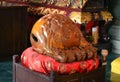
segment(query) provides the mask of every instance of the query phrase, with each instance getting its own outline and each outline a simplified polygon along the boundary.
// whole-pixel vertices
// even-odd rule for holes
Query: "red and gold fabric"
[[[87,72],[97,69],[99,65],[99,57],[97,56],[96,58],[82,61],[69,63],[61,63],[56,61],[52,58],[51,57],[40,54],[35,51],[34,50],[32,47],[30,47],[25,50],[23,52],[21,56],[21,61],[24,66],[30,69],[44,74],[48,74],[52,71],[58,72],[60,74],[69,74],[77,72],[81,73],[86,72]]]

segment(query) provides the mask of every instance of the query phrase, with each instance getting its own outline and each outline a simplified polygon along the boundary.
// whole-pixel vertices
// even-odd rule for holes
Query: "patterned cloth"
[[[21,56],[21,61],[24,66],[30,69],[41,73],[48,74],[52,71],[55,71],[60,74],[69,74],[77,72],[81,73],[86,72],[87,72],[97,69],[99,65],[99,57],[97,57],[93,59],[86,60],[78,62],[66,63],[61,63],[56,61],[52,58],[51,57],[40,54],[35,51],[34,51],[32,47],[30,47],[25,50],[23,52]]]

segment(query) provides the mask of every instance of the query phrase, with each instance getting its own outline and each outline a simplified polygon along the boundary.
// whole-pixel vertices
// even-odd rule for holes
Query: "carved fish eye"
[[[37,42],[38,42],[38,40],[36,36],[32,33],[31,35],[34,41]]]

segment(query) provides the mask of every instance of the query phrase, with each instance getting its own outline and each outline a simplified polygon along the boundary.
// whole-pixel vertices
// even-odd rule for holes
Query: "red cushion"
[[[56,61],[52,58],[48,56],[42,55],[33,50],[33,49],[34,48],[30,47],[25,50],[24,51],[21,56],[21,61],[23,65],[32,70],[34,70],[41,73],[48,74],[49,74],[51,70],[55,71],[61,74],[69,74],[77,72],[81,73],[84,72],[88,72],[97,68],[98,68],[99,64],[99,57],[97,57],[93,59],[91,59],[84,61],[69,63],[61,63]]]

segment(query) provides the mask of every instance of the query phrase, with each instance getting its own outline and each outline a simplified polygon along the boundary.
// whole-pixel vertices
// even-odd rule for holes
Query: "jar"
[[[120,54],[120,0],[110,0],[110,3],[108,9],[109,7],[109,10],[113,16],[114,18],[113,24],[112,25],[109,30],[109,35],[110,33],[112,37],[111,38],[112,48],[112,52],[119,54]]]
[[[115,54],[120,54],[120,20],[115,20],[112,26],[110,27],[109,32],[109,33],[112,37],[111,38],[112,48],[112,52],[117,53]]]

